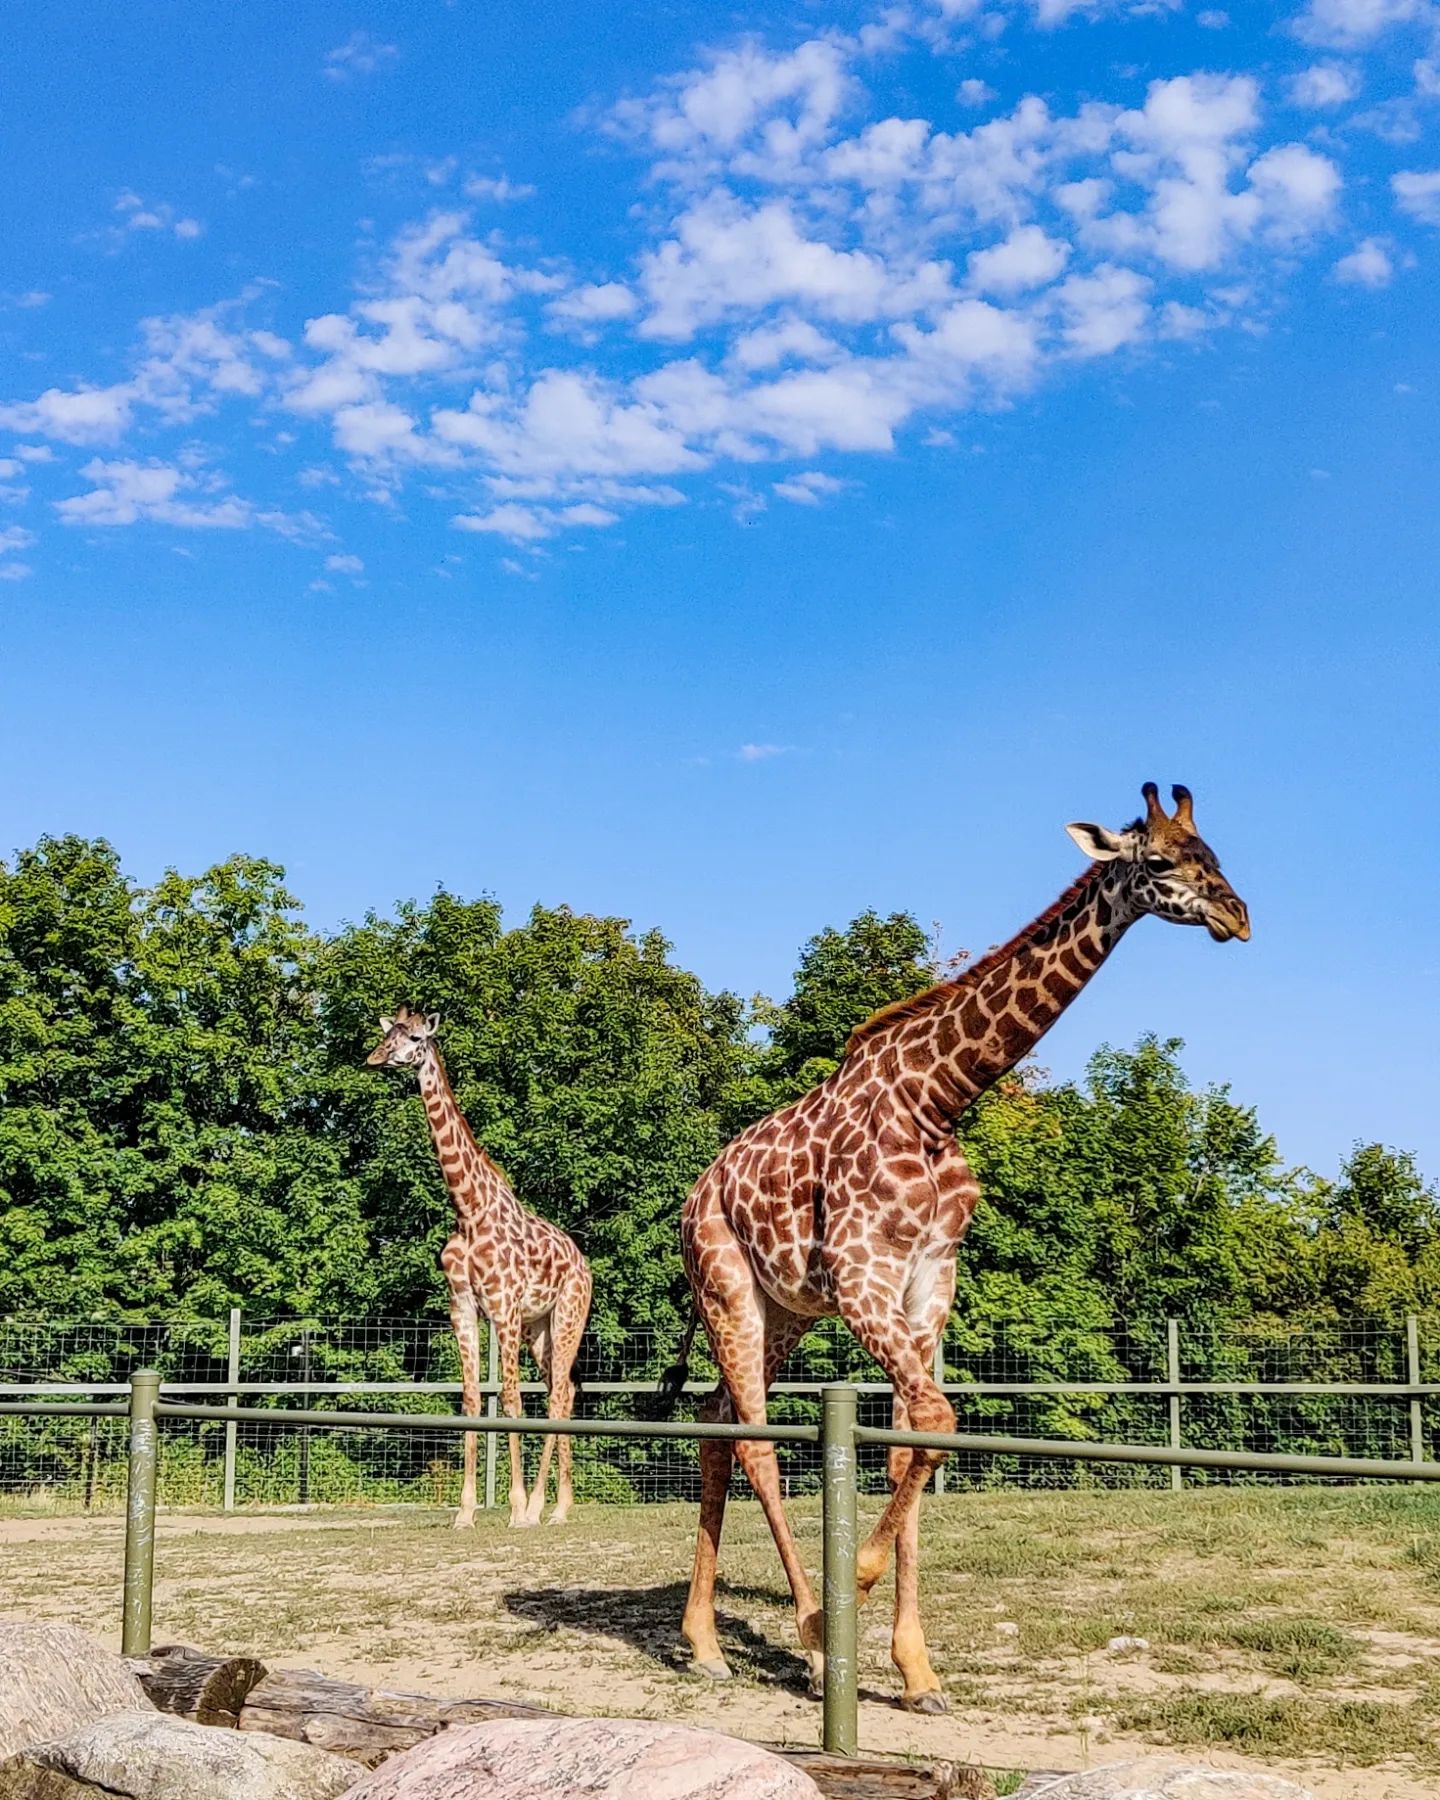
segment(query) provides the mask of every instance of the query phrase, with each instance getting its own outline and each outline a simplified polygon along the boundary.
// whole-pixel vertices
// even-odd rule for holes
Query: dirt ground
[[[1251,1763],[1302,1781],[1326,1800],[1356,1795],[1359,1768],[1367,1800],[1432,1800],[1440,1791],[1440,1496],[1408,1490],[1313,1490],[957,1495],[926,1502],[924,1607],[934,1660],[952,1701],[948,1717],[912,1717],[895,1706],[886,1587],[862,1614],[861,1748],[978,1762],[995,1771],[1003,1794],[1023,1769],[1084,1767],[1169,1745],[1220,1767]],[[156,1639],[258,1654],[269,1661],[387,1686],[528,1699],[564,1710],[704,1723],[751,1739],[816,1743],[819,1709],[807,1699],[782,1579],[758,1509],[739,1501],[727,1521],[720,1627],[735,1679],[719,1687],[688,1676],[678,1626],[696,1519],[693,1507],[578,1508],[566,1528],[511,1533],[497,1514],[458,1534],[441,1512],[163,1515],[157,1539]],[[0,1614],[77,1622],[118,1643],[121,1521],[54,1517],[0,1517]],[[802,1549],[819,1572],[819,1510],[803,1501],[793,1508]],[[1114,1637],[1142,1638],[1144,1647],[1108,1649]]]

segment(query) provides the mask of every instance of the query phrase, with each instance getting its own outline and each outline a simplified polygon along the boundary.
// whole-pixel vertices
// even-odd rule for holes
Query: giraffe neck
[[[937,1003],[901,1026],[897,1042],[901,1078],[918,1067],[922,1088],[919,1107],[924,1117],[947,1125],[1032,1049],[1094,975],[1138,915],[1123,888],[1123,865],[1097,862],[1011,940],[989,953],[955,982],[935,990]]]
[[[459,1224],[463,1227],[475,1225],[492,1211],[501,1185],[498,1171],[478,1146],[454,1095],[439,1051],[432,1042],[418,1069],[420,1090],[440,1164]]]

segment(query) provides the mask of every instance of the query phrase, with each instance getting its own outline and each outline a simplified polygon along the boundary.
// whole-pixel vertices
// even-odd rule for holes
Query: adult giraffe
[[[461,1359],[463,1413],[474,1418],[480,1412],[478,1315],[482,1310],[498,1337],[504,1416],[518,1419],[521,1406],[519,1364],[522,1336],[528,1343],[546,1385],[550,1418],[570,1418],[573,1405],[572,1367],[589,1312],[593,1279],[581,1251],[567,1234],[522,1206],[501,1170],[478,1145],[456,1101],[435,1039],[440,1016],[415,1013],[402,1006],[393,1018],[381,1017],[383,1038],[367,1059],[367,1065],[415,1067],[434,1143],[456,1213],[456,1229],[442,1252],[441,1263],[450,1291],[450,1312]],[[526,1498],[520,1438],[510,1434],[510,1526],[535,1526],[543,1510],[554,1438],[544,1438],[536,1486]],[[455,1528],[472,1526],[476,1507],[476,1437],[465,1433],[462,1493]],[[573,1502],[570,1438],[559,1438],[557,1500],[550,1523],[563,1523]]]
[[[1249,915],[1194,826],[1191,793],[1177,785],[1173,817],[1147,782],[1145,816],[1118,833],[1093,824],[1071,824],[1068,834],[1093,861],[1083,874],[1021,932],[958,976],[875,1014],[852,1035],[842,1064],[817,1088],[741,1133],[699,1179],[682,1209],[682,1245],[688,1277],[722,1382],[701,1410],[705,1418],[763,1423],[767,1392],[785,1358],[814,1319],[839,1313],[893,1382],[895,1427],[944,1432],[954,1429],[954,1412],[933,1379],[933,1357],[953,1299],[956,1252],[980,1193],[955,1136],[956,1121],[973,1101],[1029,1051],[1095,973],[1129,926],[1146,913],[1178,923],[1204,925],[1216,941],[1250,938]],[[799,1635],[819,1684],[823,1622],[786,1518],[773,1445],[704,1441],[699,1536],[683,1627],[699,1673],[728,1676],[715,1627],[714,1584],[728,1482],[735,1452],[764,1509],[791,1587]],[[889,1461],[890,1500],[858,1555],[859,1596],[866,1597],[896,1551],[896,1590],[892,1656],[904,1679],[903,1704],[916,1711],[942,1712],[947,1704],[928,1658],[918,1607],[918,1499],[942,1453],[891,1449]]]

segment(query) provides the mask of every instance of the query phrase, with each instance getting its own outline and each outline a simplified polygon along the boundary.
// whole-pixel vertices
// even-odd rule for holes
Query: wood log
[[[154,1649],[148,1656],[126,1659],[153,1705],[159,1710],[206,1725],[238,1728],[242,1705],[251,1691],[267,1676],[266,1668],[257,1658],[246,1656],[211,1656],[187,1646],[174,1645]]]
[[[240,1709],[239,1729],[297,1739],[375,1767],[386,1756],[419,1742],[450,1725],[484,1723],[497,1719],[551,1716],[546,1709],[507,1700],[443,1698],[332,1680],[312,1671],[273,1670],[248,1693]]]
[[[782,1745],[765,1745],[809,1776],[829,1800],[991,1800],[994,1790],[983,1770],[946,1761],[915,1763],[892,1758],[840,1757],[821,1751]]]

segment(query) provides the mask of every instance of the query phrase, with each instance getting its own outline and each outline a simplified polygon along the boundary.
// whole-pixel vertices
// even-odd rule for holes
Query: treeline
[[[859,1018],[935,978],[927,936],[911,917],[866,915],[805,945],[790,994],[780,1003],[707,991],[656,932],[636,933],[622,920],[542,907],[508,930],[494,901],[439,893],[325,936],[306,927],[278,866],[239,856],[203,873],[137,887],[105,841],[47,837],[0,866],[0,1315],[52,1318],[297,1313],[333,1318],[440,1311],[444,1301],[436,1259],[451,1217],[413,1082],[361,1067],[381,1014],[402,998],[444,1015],[443,1049],[462,1108],[525,1201],[575,1234],[597,1273],[593,1329],[603,1345],[639,1328],[672,1342],[684,1303],[674,1221],[685,1190],[729,1135],[824,1076]],[[1022,1071],[985,1098],[962,1126],[987,1196],[961,1257],[957,1321],[962,1342],[1005,1336],[1041,1343],[1120,1322],[1178,1317],[1205,1331],[1224,1318],[1393,1322],[1440,1299],[1440,1208],[1409,1155],[1363,1144],[1332,1178],[1286,1165],[1251,1110],[1222,1089],[1193,1092],[1181,1072],[1179,1042],[1145,1038],[1133,1050],[1100,1049],[1077,1084]]]

